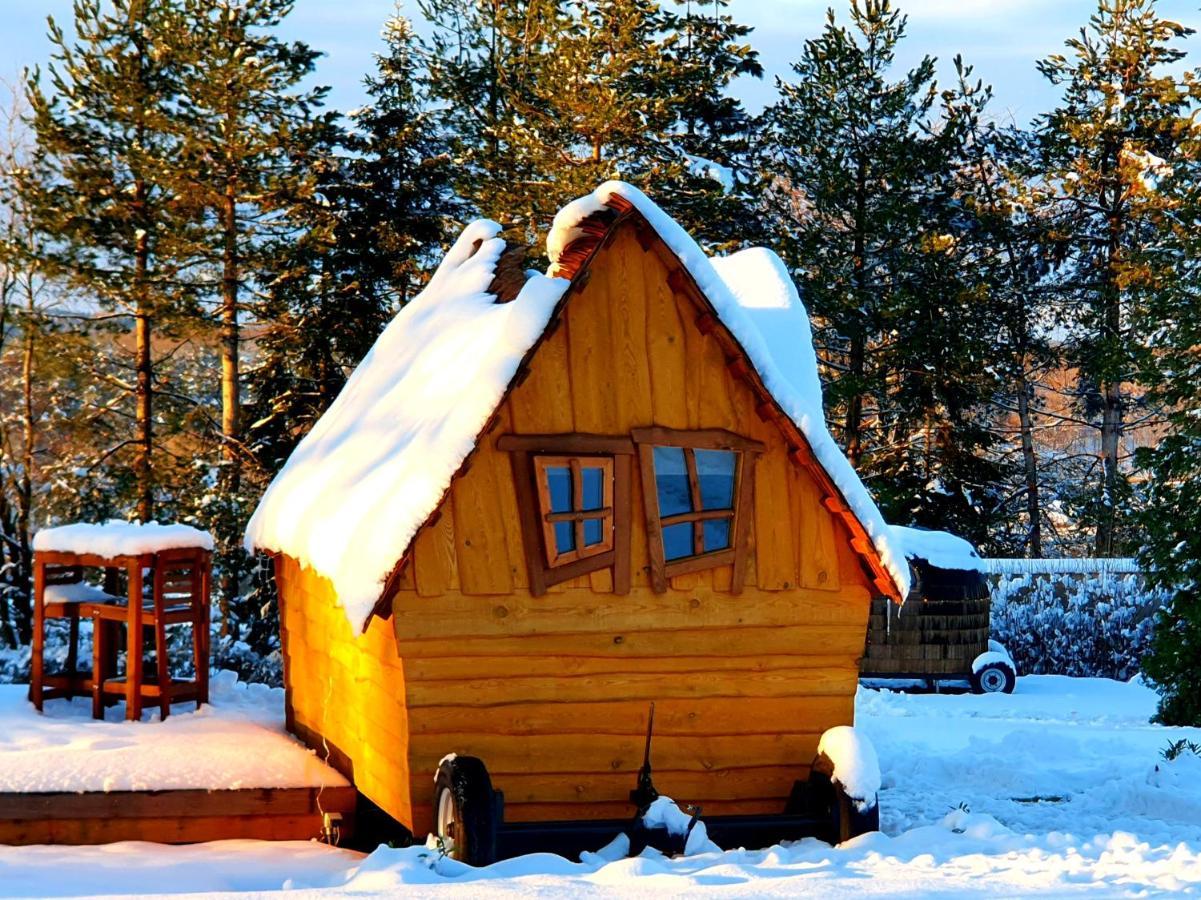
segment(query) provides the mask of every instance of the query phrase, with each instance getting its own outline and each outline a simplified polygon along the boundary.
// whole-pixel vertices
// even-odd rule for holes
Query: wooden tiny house
[[[813,759],[823,730],[853,722],[858,669],[873,596],[899,598],[909,589],[884,525],[843,458],[830,466],[832,444],[820,420],[799,415],[784,359],[778,369],[764,357],[782,335],[748,332],[758,289],[781,303],[766,310],[805,326],[794,334],[799,359],[812,359],[804,313],[777,260],[766,253],[716,270],[684,233],[636,191],[610,184],[555,227],[551,273],[514,286],[507,249],[465,234],[448,258],[466,272],[473,256],[490,253],[489,305],[533,303],[535,291],[554,291],[553,302],[504,375],[431,507],[378,504],[398,524],[349,539],[333,528],[319,541],[293,523],[346,514],[350,487],[326,490],[320,479],[338,476],[349,430],[375,426],[352,415],[356,401],[371,415],[432,416],[430,396],[384,397],[369,404],[361,385],[387,374],[357,373],[343,396],[273,485],[248,531],[251,542],[276,554],[289,727],[351,779],[360,792],[420,837],[432,828],[433,773],[448,752],[484,759],[511,821],[622,818],[642,759],[649,703],[656,702],[654,764],[657,788],[710,814],[779,812]],[[335,582],[356,583],[343,555],[326,552],[334,540],[366,553],[394,533],[399,535],[366,626],[352,616]],[[354,452],[380,455],[354,484],[391,465],[411,468],[395,497],[422,496],[413,433],[454,444],[448,425],[423,419],[387,449],[387,424]],[[394,363],[406,317],[426,329],[436,301],[401,314],[360,370],[397,365],[396,379],[410,378],[421,359]],[[407,539],[405,514],[421,520]],[[805,401],[820,411],[820,394]]]

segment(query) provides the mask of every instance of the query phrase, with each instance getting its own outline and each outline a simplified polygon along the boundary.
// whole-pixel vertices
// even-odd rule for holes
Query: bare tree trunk
[[[1094,553],[1099,557],[1111,557],[1115,551],[1117,519],[1119,447],[1123,424],[1121,383],[1115,382],[1105,382],[1102,386],[1103,406],[1101,438],[1102,484],[1101,512],[1097,524]]]
[[[222,206],[223,256],[221,350],[222,376],[222,490],[227,498],[236,498],[241,488],[241,463],[239,352],[240,339],[238,315],[239,262],[238,257],[237,188],[235,175],[229,174],[226,180]],[[218,601],[222,636],[229,633],[231,604],[238,591],[240,568],[237,564],[237,550],[224,554],[222,578]],[[232,168],[233,159],[226,161]]]
[[[1017,396],[1020,438],[1026,493],[1026,504],[1029,523],[1028,556],[1035,559],[1042,558],[1041,501],[1037,462],[1033,439],[1033,420],[1030,402],[1033,390],[1023,371],[1019,376]]]
[[[853,393],[848,397],[844,431],[845,452],[852,466],[858,467],[862,453],[862,421],[863,399],[861,387],[865,364],[865,337],[860,328],[852,336],[848,369],[845,377],[853,379],[856,385]]]
[[[858,467],[862,454],[863,385],[866,363],[866,327],[865,315],[867,288],[866,233],[867,200],[866,189],[866,164],[861,160],[857,166],[856,185],[856,205],[853,256],[854,278],[858,309],[851,314],[860,316],[860,322],[851,328],[850,349],[847,373],[844,377],[851,380],[854,389],[848,396],[843,440],[846,454],[852,466]]]
[[[36,310],[34,285],[27,279],[27,317],[22,365],[22,416],[23,434],[22,471],[18,486],[17,533],[18,545],[17,574],[20,582],[31,587],[33,571],[31,539],[31,519],[33,496],[34,451],[37,438],[33,399],[36,332]],[[32,598],[27,591],[27,607],[18,611],[16,626],[21,643],[28,643],[32,635]]]
[[[1119,476],[1119,451],[1123,422],[1122,386],[1120,379],[1101,378],[1098,386],[1102,401],[1101,448],[1102,481],[1100,510],[1096,526],[1094,552],[1097,557],[1107,558],[1114,554],[1117,526],[1117,491]],[[1123,217],[1120,206],[1115,206],[1109,213],[1107,224],[1106,268],[1104,272],[1105,282],[1101,292],[1101,339],[1108,354],[1120,343],[1122,306],[1121,288],[1116,282],[1114,266],[1120,255]],[[1120,198],[1120,193],[1115,187],[1115,195]]]
[[[239,425],[240,415],[238,290],[237,226],[235,185],[231,178],[226,185],[223,210],[223,268],[221,320],[222,408],[222,456],[232,486],[236,489],[240,483]]]
[[[137,238],[135,264],[135,290],[137,298],[135,317],[136,388],[135,395],[138,452],[135,468],[138,485],[138,516],[142,522],[152,521],[154,514],[154,489],[152,464],[153,446],[152,396],[153,392],[153,366],[151,350],[151,327],[152,319],[147,292],[148,249],[147,236],[143,231]],[[143,185],[138,187],[139,195],[144,189]]]

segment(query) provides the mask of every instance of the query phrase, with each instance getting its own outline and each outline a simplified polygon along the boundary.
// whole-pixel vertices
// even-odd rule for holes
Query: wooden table
[[[146,553],[105,555],[74,550],[39,550],[35,539],[34,568],[34,618],[30,698],[40,712],[46,699],[92,693],[94,717],[102,717],[106,699],[125,697],[127,719],[140,720],[144,700],[157,700],[164,719],[172,702],[208,702],[209,617],[211,578],[211,550],[206,546],[168,548]],[[95,625],[93,667],[91,675],[72,671],[60,676],[46,676],[44,655],[46,619],[51,617],[72,618],[72,639],[77,635],[79,618],[90,617]],[[118,573],[124,572],[128,586],[125,599],[111,597],[105,602],[80,601],[73,609],[58,609],[63,604],[46,604],[47,572],[78,571],[84,568],[104,569],[106,589],[116,584]],[[191,681],[174,681],[170,678],[166,642],[166,625],[180,623],[192,624],[196,678]],[[115,649],[107,632],[123,623],[126,627],[127,643],[125,678],[115,678]],[[154,628],[156,666],[155,681],[147,681],[143,657],[145,628]],[[144,595],[146,572],[151,576],[152,588],[149,603]],[[75,661],[74,640],[68,661]]]

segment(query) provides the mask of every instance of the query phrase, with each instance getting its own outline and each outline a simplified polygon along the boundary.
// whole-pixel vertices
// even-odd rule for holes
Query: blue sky
[[[1097,0],[902,0],[897,4],[909,15],[909,35],[899,61],[909,65],[926,52],[939,58],[941,75],[950,76],[952,56],[959,52],[996,91],[995,116],[1025,122],[1054,103],[1056,94],[1035,71],[1034,61],[1056,50],[1086,22]],[[298,0],[285,30],[290,38],[305,40],[327,54],[318,69],[318,82],[332,85],[332,104],[340,108],[356,107],[362,99],[361,76],[372,65],[371,55],[379,46],[380,23],[395,9],[394,0]],[[735,16],[756,28],[750,39],[759,50],[769,76],[762,81],[746,80],[737,91],[751,109],[757,110],[772,99],[774,75],[789,75],[789,64],[800,55],[804,40],[820,32],[828,5],[842,16],[850,0],[734,0],[730,9]],[[10,80],[22,67],[42,61],[47,55],[45,16],[52,13],[66,25],[71,10],[71,0],[0,0],[0,76]],[[1194,28],[1201,28],[1198,0],[1159,0],[1160,12]],[[1192,36],[1187,43],[1201,64],[1201,36]]]

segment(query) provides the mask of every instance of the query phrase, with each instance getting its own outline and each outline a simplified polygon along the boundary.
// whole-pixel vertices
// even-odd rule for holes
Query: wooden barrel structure
[[[990,593],[986,577],[978,571],[938,568],[921,559],[910,560],[915,583],[907,602],[899,609],[886,597],[877,597],[872,601],[865,654],[861,662],[861,674],[866,677],[914,678],[969,677],[976,657],[989,649],[990,619]]]

